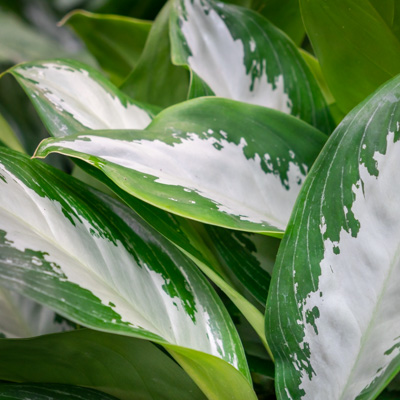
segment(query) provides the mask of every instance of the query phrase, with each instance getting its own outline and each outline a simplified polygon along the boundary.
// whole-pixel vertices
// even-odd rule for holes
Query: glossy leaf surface
[[[100,330],[150,339],[171,347],[177,355],[182,351],[188,364],[192,358],[191,373],[195,375],[202,363],[196,358],[201,357],[213,364],[214,356],[223,360],[222,364],[232,363],[228,375],[236,376],[239,386],[249,395],[250,388],[245,378],[249,379],[247,367],[239,339],[226,311],[213,290],[191,262],[145,223],[131,210],[100,192],[94,193],[74,179],[15,153],[0,150],[1,158],[1,192],[2,215],[1,219],[2,245],[0,268],[1,283],[50,306],[77,323]]]
[[[171,47],[169,35],[169,18],[171,6],[169,1],[163,8],[155,20],[146,42],[145,47],[136,67],[122,84],[121,89],[131,97],[144,102],[162,107],[166,107],[177,103],[187,99],[189,84],[189,74],[184,68],[173,65],[171,61]]]
[[[9,338],[23,338],[35,336],[68,330],[68,325],[61,319],[57,316],[55,312],[15,292],[10,291],[4,288],[0,287],[0,335]]]
[[[192,70],[196,86],[195,95],[199,96],[212,93],[218,96],[272,108],[297,116],[326,133],[330,133],[333,127],[330,115],[323,97],[313,76],[293,43],[267,20],[252,10],[208,0],[175,0],[170,22],[172,47],[172,60],[179,65],[186,65]],[[202,81],[204,86],[201,91],[198,80]]]
[[[400,200],[398,167],[400,159],[400,99],[400,76],[385,85],[348,115],[339,126],[324,148],[306,179],[278,254],[267,304],[266,333],[276,358],[277,384],[279,399],[374,399],[400,367],[400,313],[397,305],[400,300],[399,284],[400,278],[399,248],[400,244],[400,217],[397,205]]]
[[[73,29],[84,42],[91,53],[96,59],[102,68],[116,85],[120,85],[135,66],[142,52],[149,32],[151,28],[151,22],[116,15],[98,14],[91,13],[82,10],[78,10],[69,14],[63,19],[62,23],[67,24]]]
[[[378,12],[368,0],[342,0],[333,2],[316,0],[300,0],[303,19],[317,57],[320,62],[322,70],[330,89],[342,111],[347,112],[364,99],[386,81],[400,72],[400,42]]]
[[[205,400],[204,396],[198,388],[183,370],[170,358],[162,351],[149,342],[134,338],[83,329],[76,331],[33,338],[28,340],[0,340],[0,379],[15,381],[43,383],[59,383],[89,387],[110,394],[121,400],[141,399],[146,400],[168,400],[172,398],[186,400]]]
[[[55,384],[45,384],[40,385],[30,384],[10,384],[0,383],[0,399],[5,400],[47,400],[51,399],[64,400],[117,400],[116,398],[95,390],[83,388],[75,386]]]
[[[52,152],[56,152],[79,158],[99,168],[124,190],[156,206],[185,217],[229,228],[280,235],[285,227],[305,175],[325,142],[325,136],[304,122],[274,110],[213,97],[194,100],[172,107],[158,115],[146,131],[122,131],[90,132],[58,139],[48,139],[42,142],[35,155],[42,158]]]
[[[74,61],[64,60],[54,60],[42,62],[22,64],[11,69],[10,73],[14,76],[30,98],[47,128],[53,136],[60,137],[87,129],[142,129],[150,123],[152,114],[148,108],[130,99],[96,71],[88,66]]]

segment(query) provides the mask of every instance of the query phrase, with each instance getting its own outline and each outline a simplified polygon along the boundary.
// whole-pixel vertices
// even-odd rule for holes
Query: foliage
[[[400,160],[400,21],[397,1],[255,0],[178,0],[141,2],[79,1],[73,2],[86,10],[71,10],[60,0],[46,7],[39,1],[3,5],[0,23],[0,235],[0,399],[46,398],[107,399],[213,399],[217,400],[286,399],[368,400],[400,398],[398,375],[400,368],[400,259],[399,166]],[[65,14],[58,34],[50,37],[56,19]]]

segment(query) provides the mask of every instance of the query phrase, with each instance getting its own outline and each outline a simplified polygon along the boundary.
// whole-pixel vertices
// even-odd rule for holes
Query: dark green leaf
[[[59,383],[83,386],[99,390],[114,396],[121,400],[139,399],[144,400],[170,400],[174,399],[191,400],[202,400],[206,398],[184,371],[175,362],[156,346],[144,340],[83,329],[76,331],[33,338],[28,340],[0,340],[0,378],[12,381],[44,383]]]
[[[51,399],[64,400],[118,400],[114,397],[112,397],[101,392],[93,390],[70,385],[50,384],[0,384],[0,400],[47,400]]]

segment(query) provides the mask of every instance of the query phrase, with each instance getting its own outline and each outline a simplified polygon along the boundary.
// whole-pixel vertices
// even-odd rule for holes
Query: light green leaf
[[[305,63],[294,44],[278,29],[262,16],[251,10],[210,0],[175,0],[170,22],[172,50],[172,59],[175,64],[188,66],[192,72],[193,80],[202,80],[216,96],[223,97],[276,109],[298,117],[328,134],[333,130],[333,123],[323,97],[313,75]],[[196,96],[209,94],[207,89],[201,95],[200,85],[196,82]]]
[[[47,400],[51,399],[64,400],[118,400],[114,397],[112,397],[101,392],[75,386],[55,384],[36,385],[34,384],[10,384],[0,383],[0,399],[5,400]]]
[[[131,194],[170,212],[203,222],[235,229],[258,232],[280,236],[284,230],[305,175],[325,142],[325,135],[300,120],[271,109],[212,97],[189,101],[170,108],[159,114],[145,131],[99,131],[46,140],[39,146],[35,156],[44,157],[53,151],[81,159],[99,168],[119,186]]]
[[[108,75],[113,83],[117,85],[121,84],[131,71],[135,67],[142,52],[149,32],[152,25],[151,22],[120,16],[116,15],[96,14],[81,10],[70,12],[61,22],[61,24],[68,24],[78,35],[85,43],[88,49],[98,62],[101,67]]]
[[[400,72],[400,42],[376,10],[368,0],[339,0],[334,2],[315,0],[299,0],[306,29],[316,55],[321,65],[322,71],[331,91],[335,98],[339,107],[346,113],[373,92],[380,85]]]
[[[12,152],[0,149],[1,166],[1,222],[0,283],[51,307],[61,314],[78,323],[99,330],[150,339],[163,345],[183,358],[184,367],[202,388],[207,388],[211,375],[203,374],[203,362],[220,364],[224,371],[214,389],[219,393],[219,386],[224,378],[237,380],[237,386],[251,398],[255,396],[249,384],[249,373],[241,344],[232,322],[215,292],[189,259],[140,219],[134,212],[117,201],[99,192],[95,192],[72,178],[44,165]],[[235,387],[224,396],[240,399],[235,394]]]
[[[300,193],[279,252],[272,279],[267,306],[266,333],[275,356],[278,397],[282,399],[374,399],[400,368],[400,312],[398,306],[400,299],[399,285],[400,279],[399,247],[400,243],[400,217],[398,204],[400,200],[398,167],[400,160],[400,75],[386,84],[373,95],[354,109],[342,122],[327,143],[309,174]]]
[[[14,132],[10,126],[0,113],[0,141],[10,148],[21,152],[25,152],[19,140]]]
[[[9,70],[23,88],[33,103],[42,120],[51,134],[58,137],[67,135],[87,129],[142,129],[150,123],[153,114],[150,109],[132,100],[120,91],[100,74],[89,66],[70,60],[53,60],[19,65]]]
[[[4,288],[0,287],[0,333],[8,338],[23,338],[64,331],[71,329],[64,320],[58,317],[55,312],[15,292],[10,291]]]
[[[0,340],[0,379],[23,382],[48,383],[61,383],[82,386],[100,390],[116,397],[121,400],[139,399],[144,400],[169,400],[173,399],[188,400],[202,400],[206,398],[185,372],[169,357],[161,350],[149,342],[139,339],[83,329],[76,331],[33,338],[28,340]]]
[[[189,74],[184,68],[173,65],[171,61],[170,54],[171,48],[169,36],[169,18],[171,5],[169,1],[161,11],[154,22],[144,49],[136,67],[127,78],[121,87],[123,91],[133,98],[147,103],[165,107],[178,103],[187,99],[189,84]]]

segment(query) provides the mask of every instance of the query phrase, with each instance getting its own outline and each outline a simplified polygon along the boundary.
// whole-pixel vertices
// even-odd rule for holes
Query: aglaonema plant
[[[129,17],[74,11],[62,20],[78,34],[97,61],[98,67],[67,58],[31,59],[7,69],[2,79],[14,78],[30,100],[50,137],[37,144],[32,158],[22,152],[25,136],[12,112],[0,120],[0,242],[0,398],[29,398],[142,399],[317,399],[338,400],[399,398],[395,382],[385,389],[400,370],[399,258],[400,238],[398,179],[400,123],[399,33],[395,0],[382,7],[376,1],[341,1],[338,13],[327,3],[310,0],[288,1],[280,7],[272,1],[223,3],[212,0],[170,0],[152,23]],[[71,173],[63,172],[39,160],[68,156],[75,165]],[[375,40],[365,48],[363,32],[373,26]],[[348,19],[344,10],[363,11]],[[359,69],[361,59],[377,59]],[[338,45],[332,45],[331,34],[336,30]],[[310,41],[299,47],[305,31]]]

